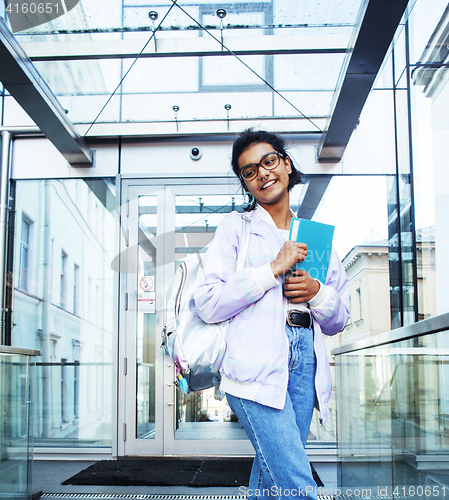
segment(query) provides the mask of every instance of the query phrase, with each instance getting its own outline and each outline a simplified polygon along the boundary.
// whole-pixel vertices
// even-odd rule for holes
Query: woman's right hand
[[[284,243],[275,260],[270,263],[274,276],[277,277],[284,274],[292,268],[296,263],[304,261],[307,255],[307,245],[304,243],[300,243],[289,240]]]

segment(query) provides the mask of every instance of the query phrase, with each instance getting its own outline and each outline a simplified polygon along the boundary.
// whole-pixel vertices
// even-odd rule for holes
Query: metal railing
[[[35,357],[40,355],[40,351],[17,348],[6,346],[0,346],[0,498],[23,498],[32,499],[32,459],[33,437],[33,398],[35,367]]]
[[[442,498],[449,496],[449,313],[334,349],[336,372],[338,486],[342,494],[350,494],[368,497],[427,496]]]

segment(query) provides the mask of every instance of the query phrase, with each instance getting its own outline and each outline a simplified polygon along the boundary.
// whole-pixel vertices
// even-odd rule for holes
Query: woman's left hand
[[[313,279],[306,271],[298,269],[299,270],[292,271],[288,277],[285,277],[284,291],[284,295],[290,302],[294,303],[307,302],[313,298],[318,292],[320,288],[319,282]]]

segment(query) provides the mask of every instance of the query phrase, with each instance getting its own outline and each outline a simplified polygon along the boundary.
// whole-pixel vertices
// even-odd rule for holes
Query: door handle
[[[167,385],[166,383],[167,387],[171,387],[177,385],[173,383],[167,383]]]
[[[171,403],[167,403],[167,406],[175,406],[175,403],[173,402],[169,402]]]

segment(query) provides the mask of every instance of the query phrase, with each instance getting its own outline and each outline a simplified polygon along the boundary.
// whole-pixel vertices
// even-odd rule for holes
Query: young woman
[[[218,225],[214,239],[204,259],[204,272],[198,277],[194,303],[201,318],[210,323],[231,320],[227,334],[226,353],[220,369],[222,378],[221,389],[225,391],[228,403],[241,422],[256,451],[248,492],[248,498],[265,498],[278,496],[315,498],[315,486],[305,448],[315,401],[317,401],[323,423],[327,418],[327,405],[332,387],[329,367],[322,333],[332,335],[343,330],[349,317],[348,281],[340,261],[333,249],[325,284],[315,280],[305,271],[298,270],[285,277],[296,262],[303,262],[308,252],[305,244],[288,241],[292,213],[289,204],[289,190],[302,179],[285,150],[283,138],[270,132],[249,130],[242,132],[233,145],[232,166],[250,200],[247,214],[251,218],[249,247],[243,271],[236,273],[235,269],[243,222],[239,213],[233,211]]]

